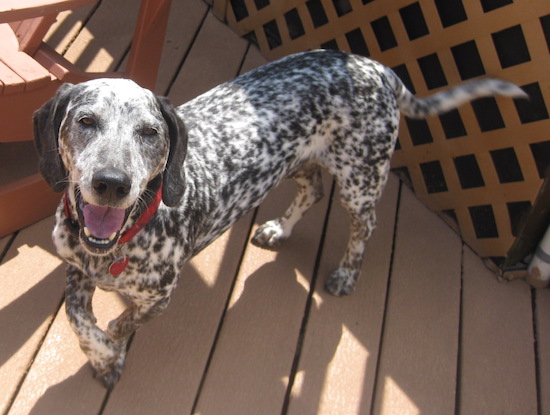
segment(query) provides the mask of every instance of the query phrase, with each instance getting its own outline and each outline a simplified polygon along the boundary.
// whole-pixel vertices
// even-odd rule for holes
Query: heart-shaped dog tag
[[[109,271],[112,276],[115,277],[121,274],[126,268],[129,262],[129,258],[127,256],[123,256],[118,258],[113,261],[109,267]]]

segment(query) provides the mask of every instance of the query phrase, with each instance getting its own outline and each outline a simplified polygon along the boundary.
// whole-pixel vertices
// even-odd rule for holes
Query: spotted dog
[[[320,168],[328,169],[339,185],[341,201],[352,217],[349,241],[338,268],[329,276],[325,287],[335,295],[350,294],[355,288],[367,239],[375,227],[375,205],[385,184],[397,135],[400,111],[410,117],[422,118],[448,111],[473,98],[497,94],[523,98],[524,92],[513,84],[492,79],[474,81],[422,99],[414,98],[391,69],[366,58],[335,51],[316,51],[297,54],[266,65],[219,86],[178,108],[128,80],[114,79],[95,80],[76,85],[65,84],[34,116],[35,140],[39,152],[41,172],[53,190],[65,192],[57,212],[53,239],[60,255],[67,261],[66,308],[68,319],[99,378],[111,389],[118,380],[123,367],[129,336],[145,322],[166,308],[184,263],[210,243],[248,211],[260,204],[270,190],[285,178],[294,178],[299,183],[297,197],[282,217],[267,222],[258,229],[251,242],[271,248],[290,236],[293,227],[307,209],[323,196]],[[119,292],[129,300],[129,307],[103,331],[97,327],[91,304],[95,287]]]

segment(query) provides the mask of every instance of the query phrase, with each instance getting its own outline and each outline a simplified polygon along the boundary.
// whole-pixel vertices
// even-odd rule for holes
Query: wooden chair
[[[76,83],[98,77],[127,77],[150,89],[154,89],[160,60],[171,0],[142,0],[130,52],[124,73],[91,73],[83,72],[42,41],[48,30],[60,12],[93,3],[97,0],[1,0],[0,5],[0,152],[2,143],[32,140],[32,114],[52,96],[60,85],[65,82]],[[29,225],[53,213],[61,196],[52,192],[38,173],[0,186],[0,237]]]

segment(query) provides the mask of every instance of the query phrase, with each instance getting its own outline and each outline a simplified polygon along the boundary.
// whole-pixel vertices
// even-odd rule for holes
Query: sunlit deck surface
[[[533,291],[522,281],[501,283],[446,224],[418,202],[409,189],[392,176],[378,209],[379,225],[370,242],[356,294],[343,298],[334,298],[323,290],[324,279],[336,265],[347,239],[348,219],[326,176],[326,196],[298,225],[292,237],[277,252],[258,249],[248,242],[257,224],[280,215],[293,197],[294,183],[286,183],[275,190],[267,200],[186,265],[177,290],[166,312],[141,328],[132,341],[123,378],[110,394],[92,377],[92,370],[67,322],[64,310],[64,265],[55,252],[50,239],[53,216],[0,240],[0,414],[159,414],[243,415],[248,414],[468,414],[550,414],[550,291]],[[266,62],[257,49],[216,19],[203,0],[174,1],[157,90],[178,105],[224,81]],[[123,66],[140,0],[104,0],[97,6],[62,15],[47,41],[82,68],[97,71]],[[14,172],[10,166],[19,165],[22,177],[36,162],[21,157],[32,144],[3,145],[0,150],[8,160],[0,163],[0,175]],[[122,302],[116,295],[99,291],[94,300],[94,309],[103,327],[122,310]]]

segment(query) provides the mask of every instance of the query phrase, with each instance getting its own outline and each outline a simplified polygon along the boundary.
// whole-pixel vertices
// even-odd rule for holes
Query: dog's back
[[[261,203],[269,190],[308,163],[316,163],[327,168],[342,185],[348,178],[342,176],[342,172],[352,170],[360,177],[371,178],[366,182],[361,181],[361,198],[372,204],[379,198],[397,136],[400,111],[409,117],[420,118],[442,113],[476,97],[498,94],[517,96],[526,95],[518,87],[505,81],[485,79],[461,85],[425,98],[415,98],[391,69],[371,59],[338,51],[318,50],[292,55],[258,68],[213,89],[177,109],[188,130],[190,151],[185,164],[186,175],[199,189],[200,203],[196,206],[206,213],[197,246],[204,246],[247,211]]]

